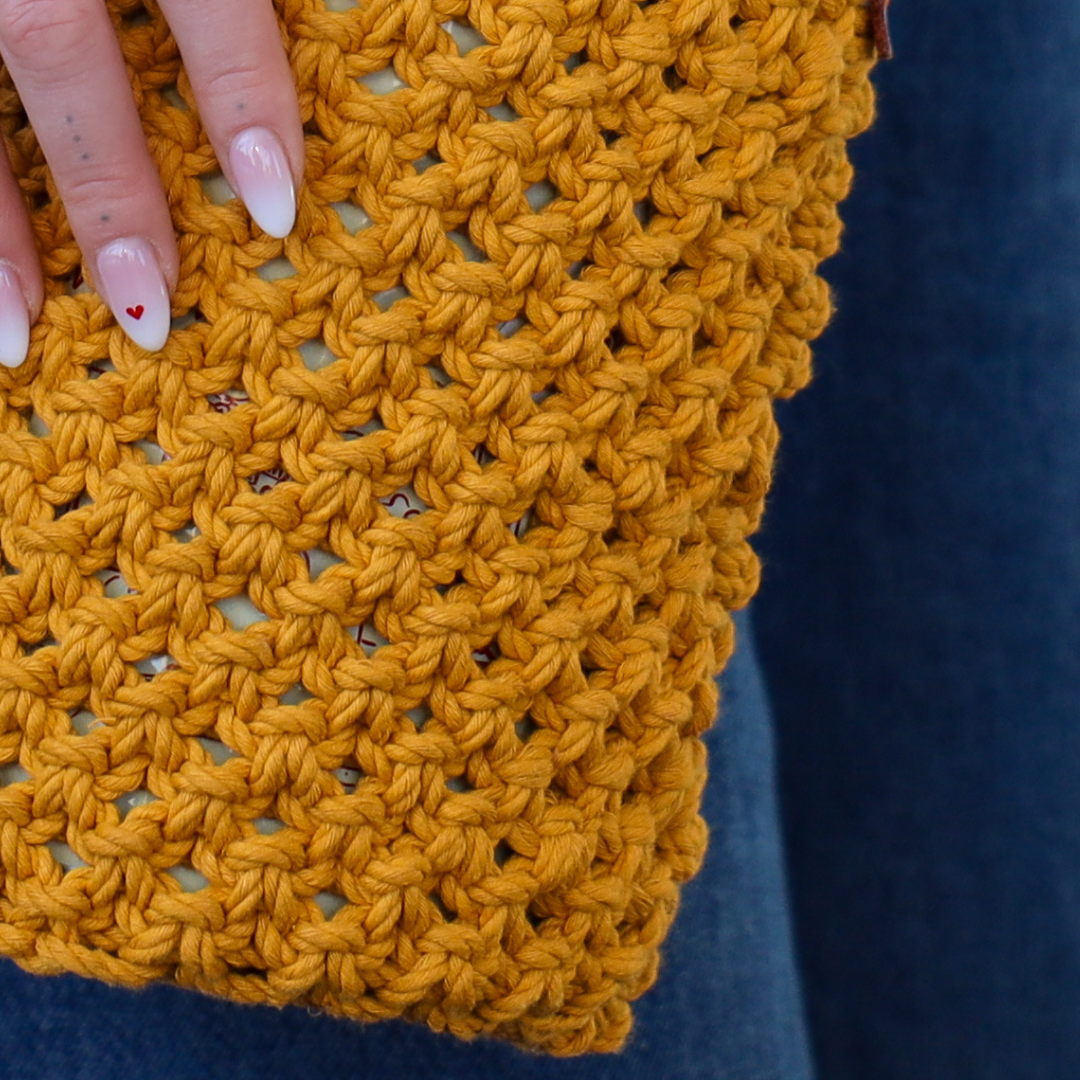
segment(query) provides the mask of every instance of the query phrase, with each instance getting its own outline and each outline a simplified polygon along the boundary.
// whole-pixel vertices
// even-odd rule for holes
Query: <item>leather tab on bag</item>
[[[890,0],[870,0],[870,14],[875,46],[878,58],[883,60],[892,59],[894,55],[891,40],[888,22],[888,9]]]

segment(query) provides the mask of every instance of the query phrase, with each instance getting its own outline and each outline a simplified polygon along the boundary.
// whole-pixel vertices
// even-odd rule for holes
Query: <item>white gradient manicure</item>
[[[96,279],[98,287],[121,327],[132,340],[144,350],[156,352],[163,348],[170,330],[170,304],[168,290],[150,244],[139,238],[128,238],[112,242],[98,253]]]
[[[234,140],[230,149],[230,164],[239,195],[255,222],[267,233],[276,238],[285,238],[292,231],[296,217],[296,192],[288,162],[282,144],[270,130],[256,127],[241,132]]]
[[[29,313],[25,297],[16,272],[8,265],[0,263],[0,363],[9,368],[19,367],[26,359],[29,342]]]

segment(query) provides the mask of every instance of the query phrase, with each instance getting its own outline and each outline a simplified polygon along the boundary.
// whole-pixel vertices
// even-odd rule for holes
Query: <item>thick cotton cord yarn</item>
[[[632,1027],[630,1003],[652,985],[682,885],[699,870],[708,837],[699,809],[718,675],[734,646],[730,615],[755,593],[759,566],[747,539],[759,525],[777,439],[771,400],[802,388],[830,302],[815,268],[838,244],[837,205],[851,182],[844,141],[869,124],[872,109],[869,13],[852,0],[359,0],[278,0],[307,129],[307,169],[296,232],[283,243],[260,234],[222,185],[168,31],[152,1],[112,0],[142,117],[171,202],[183,262],[172,336],[160,356],[138,350],[80,278],[80,255],[9,80],[0,72],[0,128],[31,209],[50,288],[25,368],[0,373],[0,951],[31,973],[70,972],[132,986],[163,979],[242,1002],[302,1003],[365,1021],[403,1015],[465,1038],[485,1032],[557,1056],[620,1049]]]

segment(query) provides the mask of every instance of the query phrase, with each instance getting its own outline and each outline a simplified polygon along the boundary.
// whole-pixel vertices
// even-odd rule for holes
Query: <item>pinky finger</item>
[[[43,301],[43,286],[40,264],[24,202],[0,142],[0,364],[9,368],[19,367],[27,357],[30,326],[40,312]]]

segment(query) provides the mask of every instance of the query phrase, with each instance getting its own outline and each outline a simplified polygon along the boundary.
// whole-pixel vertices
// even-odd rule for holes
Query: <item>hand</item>
[[[103,0],[0,0],[0,56],[16,87],[52,172],[72,229],[97,288],[127,335],[144,350],[162,349],[170,328],[170,294],[178,282],[178,251],[162,183],[147,147],[119,46]],[[226,178],[262,230],[278,238],[289,234],[295,221],[297,187],[302,176],[303,140],[297,95],[270,0],[158,0],[182,54],[201,117]],[[24,204],[0,144],[0,362],[14,368],[26,358],[30,324],[39,316],[43,301],[42,274]]]

